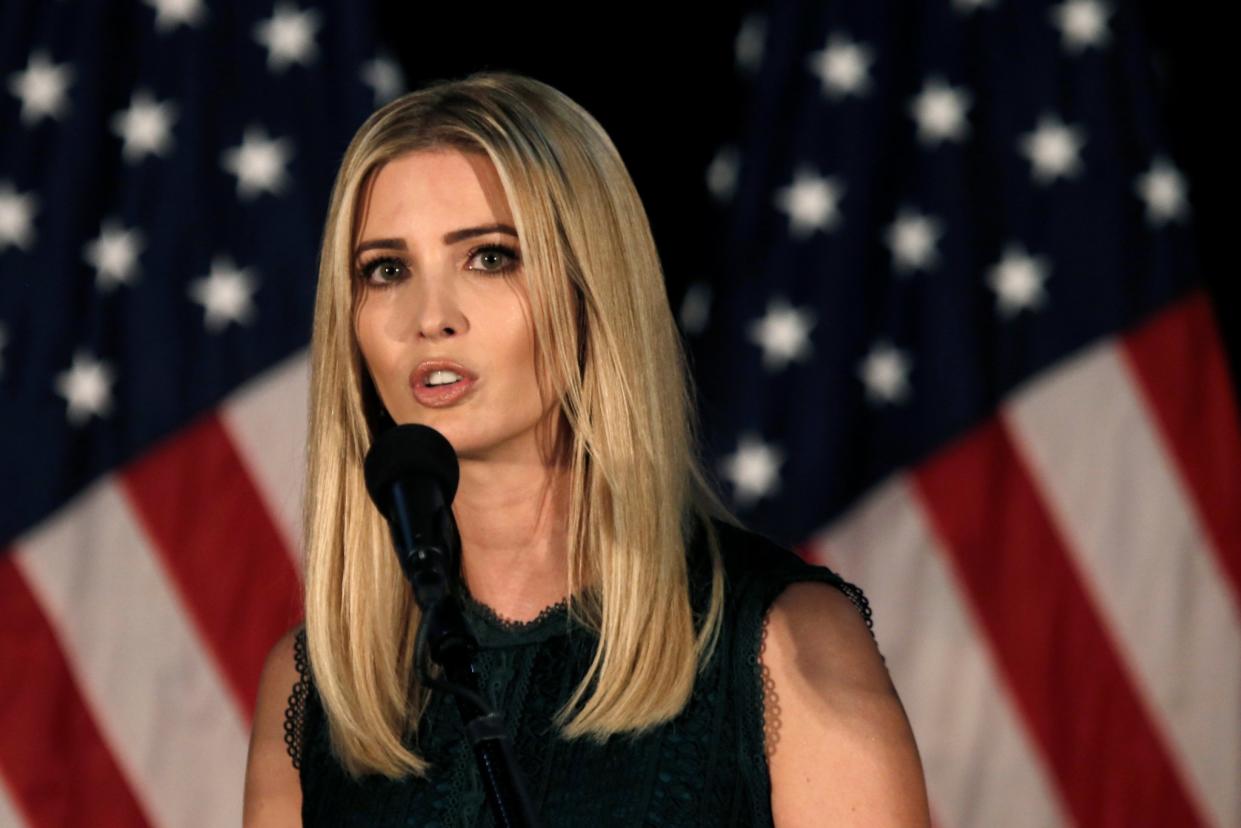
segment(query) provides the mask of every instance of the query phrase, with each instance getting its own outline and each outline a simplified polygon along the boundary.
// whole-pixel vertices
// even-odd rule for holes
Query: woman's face
[[[515,225],[495,168],[486,156],[447,149],[412,152],[386,163],[374,176],[361,204],[361,225],[353,261],[360,293],[355,322],[359,347],[384,405],[396,423],[421,423],[437,429],[448,439],[461,459],[528,460],[537,456],[536,427],[553,413],[556,401],[541,399],[536,379],[534,334]]]

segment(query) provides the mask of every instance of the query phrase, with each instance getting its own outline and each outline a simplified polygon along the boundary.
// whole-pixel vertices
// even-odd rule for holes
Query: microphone
[[[451,507],[459,479],[458,461],[454,450],[446,438],[432,427],[418,424],[404,424],[390,428],[375,439],[365,459],[364,474],[368,493],[378,509],[388,520],[400,566],[413,588],[415,600],[425,609],[436,605],[451,593],[459,570],[460,541]]]
[[[463,618],[453,592],[459,570],[460,540],[450,507],[459,481],[459,467],[454,448],[438,431],[425,425],[405,424],[390,428],[375,439],[363,463],[367,490],[380,512],[388,519],[400,565],[410,583],[422,614],[415,642],[415,662],[423,684],[455,695],[468,740],[473,748],[481,780],[497,826],[504,828],[530,828],[540,825],[532,804],[524,776],[518,767],[504,721],[480,690],[478,671],[473,662],[478,646]],[[433,677],[426,668],[424,653],[443,668],[444,679]]]

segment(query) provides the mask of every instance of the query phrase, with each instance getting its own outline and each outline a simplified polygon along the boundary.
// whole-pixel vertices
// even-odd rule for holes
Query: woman
[[[589,114],[545,83],[504,73],[483,73],[409,94],[376,112],[354,136],[336,180],[322,250],[312,350],[311,432],[306,499],[306,622],[272,649],[261,682],[246,777],[246,825],[473,825],[490,819],[453,701],[419,687],[412,659],[418,613],[390,546],[387,528],[366,495],[360,466],[374,435],[394,422],[430,424],[450,440],[461,464],[453,510],[461,538],[462,605],[482,648],[478,661],[485,690],[505,718],[537,809],[546,825],[924,825],[927,813],[920,763],[909,726],[870,633],[864,598],[841,579],[740,528],[713,494],[696,460],[689,378],[643,206],[609,137]]]

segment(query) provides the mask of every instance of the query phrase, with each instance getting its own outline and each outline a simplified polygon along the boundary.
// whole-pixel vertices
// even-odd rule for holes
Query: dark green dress
[[[602,745],[583,739],[570,741],[559,738],[551,721],[587,669],[597,638],[570,620],[563,604],[552,606],[530,623],[504,622],[485,606],[465,597],[465,618],[480,642],[479,668],[487,691],[508,724],[519,765],[525,770],[534,804],[545,826],[699,826],[772,825],[769,776],[764,753],[762,680],[758,658],[763,621],[771,602],[784,587],[795,581],[822,581],[844,590],[870,625],[869,610],[862,592],[825,568],[810,565],[759,535],[718,523],[727,581],[724,623],[715,656],[699,676],[689,704],[675,719],[640,736],[615,736]],[[303,633],[298,635],[295,653],[302,678],[295,687],[286,716],[286,735],[303,790],[303,819],[305,826],[445,826],[488,826],[493,824],[471,751],[463,738],[460,719],[452,699],[435,693],[419,726],[418,745],[432,766],[428,778],[392,780],[376,775],[352,781],[332,756],[323,712],[315,691]],[[709,581],[700,535],[691,548],[691,601],[701,608]]]

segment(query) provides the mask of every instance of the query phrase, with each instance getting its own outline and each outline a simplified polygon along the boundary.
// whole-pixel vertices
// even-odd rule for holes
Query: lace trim
[[[762,725],[764,752],[769,761],[774,754],[779,741],[781,721],[781,711],[779,700],[769,668],[764,659],[767,647],[770,610],[763,615],[757,658],[759,668],[761,687]]]
[[[861,615],[873,639],[874,637],[872,612],[869,602],[861,588],[841,578],[835,586],[847,596]]]
[[[515,632],[532,629],[551,617],[566,609],[568,604],[567,599],[563,599],[556,603],[545,607],[535,618],[525,621],[508,618],[499,614],[489,606],[478,601],[468,591],[463,589],[461,593],[464,605],[476,614],[482,616],[485,620],[508,631]]]
[[[294,768],[300,770],[303,751],[303,738],[307,697],[309,689],[309,669],[304,629],[299,630],[294,640],[294,658],[299,678],[292,688],[285,711],[284,732],[284,739]]]

